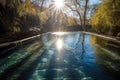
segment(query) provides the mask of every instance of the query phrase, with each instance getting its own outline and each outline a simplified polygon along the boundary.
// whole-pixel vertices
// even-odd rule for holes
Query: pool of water
[[[51,33],[46,33],[41,35],[41,36],[30,41],[26,41],[26,42],[10,46],[11,47],[1,48],[0,51],[0,80],[119,80],[120,72],[120,44],[115,42],[111,41],[92,35],[87,34],[80,32],[55,32]]]

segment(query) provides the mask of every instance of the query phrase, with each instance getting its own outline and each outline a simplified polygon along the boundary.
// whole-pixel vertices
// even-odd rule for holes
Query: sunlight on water
[[[56,45],[59,50],[63,48],[63,43],[62,39],[58,39],[56,43]]]
[[[65,32],[55,32],[52,34],[59,35],[63,35],[67,33]]]
[[[0,80],[120,80],[118,79],[114,79],[114,77],[118,77],[119,78],[119,63],[120,58],[119,53],[120,51],[113,46],[105,45],[108,44],[113,44],[112,42],[106,43],[108,42],[103,39],[101,39],[97,37],[85,34],[82,34],[78,32],[56,32],[52,33],[47,33],[41,36],[40,39],[34,40],[36,41],[31,43],[27,42],[26,42],[20,46],[17,47],[16,50],[9,50],[9,53],[5,52],[6,55],[1,55],[0,60]],[[24,73],[24,75],[21,74]]]

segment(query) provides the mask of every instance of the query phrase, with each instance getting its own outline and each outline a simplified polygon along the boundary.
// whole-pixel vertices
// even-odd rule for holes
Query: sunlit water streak
[[[59,50],[63,48],[63,43],[62,39],[58,39],[56,43],[56,45]]]
[[[94,45],[90,43],[90,40],[94,40],[93,39],[90,35],[84,34],[79,33],[81,32],[74,32],[70,33],[64,32],[58,32],[54,33],[47,33],[41,36],[41,39],[38,40],[33,43],[32,43],[27,46],[23,45],[23,48],[17,49],[19,50],[14,51],[9,55],[6,57],[2,59],[0,59],[0,71],[2,71],[0,74],[0,78],[1,80],[5,80],[6,78],[9,80],[67,80],[65,79],[70,80],[118,80],[113,78],[115,76],[118,74],[119,69],[119,63],[118,58],[119,60],[119,55],[116,54],[118,53],[113,53],[111,50],[104,48],[101,46],[99,46],[99,43],[94,43]],[[6,77],[2,76],[2,73],[7,74],[9,74],[9,76],[6,75]],[[15,67],[14,69],[9,71],[10,70],[7,69]],[[19,66],[14,67],[15,64],[19,64]],[[108,71],[114,71],[113,73],[108,73]],[[109,68],[107,69],[102,69],[104,68]],[[115,71],[117,73],[116,75],[115,75]],[[25,59],[25,63],[24,61],[23,59]],[[22,64],[21,62],[22,60]],[[24,72],[24,76],[23,74]]]
[[[62,36],[68,33],[64,32],[54,32],[51,34]]]

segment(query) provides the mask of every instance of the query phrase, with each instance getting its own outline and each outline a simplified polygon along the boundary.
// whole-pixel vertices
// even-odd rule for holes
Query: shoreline
[[[106,38],[104,39],[110,40],[116,42],[120,44],[120,39],[119,41],[116,37],[110,36],[105,35],[96,33],[83,31],[83,33],[94,35],[99,37]]]
[[[4,43],[0,43],[0,47],[4,47],[4,46],[7,46],[12,44],[17,44],[28,40],[31,40],[31,39],[37,38],[37,37],[40,37],[41,35],[45,33],[39,34],[39,35],[32,36],[27,38],[21,39],[20,40],[16,40],[16,41],[4,42]],[[110,40],[116,42],[120,44],[120,41],[114,37],[111,36],[106,36],[107,35],[97,34],[97,33],[93,33],[93,32],[86,32],[86,31],[76,31],[76,32],[83,32],[83,33],[90,34],[90,35],[95,35],[95,36],[101,37],[105,39]],[[51,33],[51,32],[46,32],[46,33]],[[70,32],[70,31],[66,31],[66,32]],[[74,33],[75,31],[73,31]],[[71,31],[72,32],[72,31]]]

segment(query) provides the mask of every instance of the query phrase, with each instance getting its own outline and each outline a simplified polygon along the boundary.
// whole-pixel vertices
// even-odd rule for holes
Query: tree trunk
[[[42,0],[42,2],[40,10],[42,11],[43,5],[45,0]]]
[[[82,29],[86,30],[86,27],[85,29],[86,25],[86,15],[87,11],[88,3],[89,0],[86,0],[85,4],[84,15],[83,27],[85,27]]]

